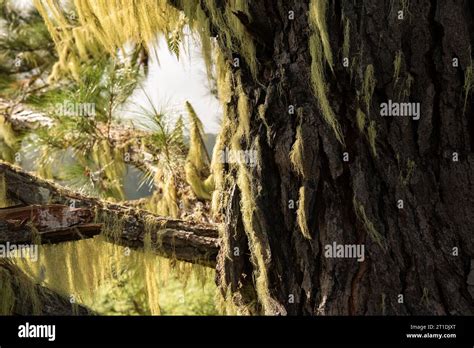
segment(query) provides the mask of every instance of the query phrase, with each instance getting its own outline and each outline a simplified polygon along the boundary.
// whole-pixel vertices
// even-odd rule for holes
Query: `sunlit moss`
[[[321,50],[323,51],[324,59],[328,64],[332,71],[333,67],[333,61],[332,52],[329,40],[329,36],[326,23],[326,10],[328,5],[327,0],[311,0],[309,7],[309,18],[311,26],[318,36],[321,43],[322,49],[318,47],[318,54],[320,54]],[[314,56],[312,53],[313,58],[314,60]],[[322,61],[322,57],[320,60]]]
[[[364,206],[357,200],[355,196],[354,195],[353,201],[353,205],[355,212],[357,216],[364,226],[366,231],[373,241],[380,245],[383,249],[384,247],[384,241],[383,237],[376,229],[374,225],[367,216],[365,210]]]
[[[144,246],[143,252],[130,250],[131,249],[107,242],[103,235],[92,239],[63,243],[56,245],[42,245],[39,250],[40,262],[33,262],[29,260],[22,260],[18,265],[36,281],[98,312],[111,310],[102,296],[106,295],[99,289],[112,289],[111,285],[124,287],[123,294],[128,286],[138,286],[143,293],[145,303],[142,308],[144,312],[132,312],[136,314],[160,314],[162,303],[172,306],[173,301],[177,302],[181,299],[167,291],[167,284],[170,279],[179,278],[183,290],[192,296],[190,291],[202,291],[196,286],[198,281],[209,289],[206,294],[208,305],[213,305],[209,302],[213,295],[209,291],[212,287],[213,281],[212,270],[204,267],[174,260],[163,259],[155,254],[156,245],[152,245],[151,236],[159,230],[159,226],[150,223],[145,225]],[[119,234],[122,223],[114,224],[110,220],[103,225],[109,229],[116,228],[118,232],[108,231],[108,237]],[[193,279],[193,288],[188,288],[189,279]],[[169,298],[162,298],[161,293],[162,289]],[[184,313],[177,312],[173,314],[186,314],[185,308],[180,307]],[[129,274],[131,278],[124,278],[124,274]],[[133,301],[124,297],[123,301]],[[125,279],[130,283],[123,283]],[[8,304],[1,305],[8,308]]]
[[[249,141],[250,135],[250,118],[249,101],[247,96],[245,93],[241,84],[238,84],[238,100],[237,107],[239,119],[239,125],[242,129],[242,131],[248,142]]]
[[[191,104],[187,101],[186,105],[190,121],[190,146],[185,166],[186,180],[191,187],[198,198],[207,200],[211,199],[212,192],[214,189],[214,183],[210,175],[210,160],[204,142],[204,129],[201,121],[195,112]]]
[[[308,197],[308,191],[305,186],[301,186],[299,190],[299,200],[297,212],[297,221],[301,232],[306,239],[312,239],[311,232],[308,226],[308,221],[310,212],[309,209],[310,208],[309,203],[310,197]]]
[[[360,132],[363,132],[366,122],[366,116],[364,112],[359,108],[357,108],[356,114],[356,118],[357,126]]]
[[[327,87],[324,75],[323,52],[321,40],[319,34],[315,33],[310,37],[309,42],[310,52],[312,57],[311,70],[311,78],[314,92],[323,118],[333,130],[339,142],[344,143],[343,138],[342,131],[330,104],[327,95]]]
[[[298,125],[296,129],[296,134],[295,141],[292,146],[290,153],[290,160],[294,168],[297,172],[300,175],[304,178],[308,176],[310,173],[305,172],[305,168],[306,168],[305,164],[307,159],[304,158],[304,140],[302,134],[302,126]]]

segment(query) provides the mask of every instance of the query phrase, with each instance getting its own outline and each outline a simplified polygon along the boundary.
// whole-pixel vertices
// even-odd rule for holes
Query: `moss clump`
[[[359,108],[357,108],[356,115],[356,120],[357,126],[360,132],[363,132],[366,122],[366,116],[364,112]]]
[[[362,88],[363,96],[367,111],[367,114],[370,114],[370,109],[373,93],[375,88],[376,82],[374,75],[374,68],[372,64],[369,64],[366,68],[364,75],[363,86]]]
[[[255,282],[258,298],[262,305],[266,313],[272,313],[273,309],[273,302],[269,290],[269,283],[267,270],[271,257],[271,253],[266,234],[261,228],[258,221],[255,217],[255,209],[256,205],[254,199],[255,192],[252,190],[250,178],[250,174],[244,165],[240,163],[237,181],[238,186],[241,192],[241,203],[242,218],[246,234],[249,240],[249,246],[251,254],[251,259],[254,266]]]
[[[204,131],[202,123],[195,112],[192,106],[189,102],[185,102],[187,107],[190,120],[190,147],[185,166],[186,180],[191,187],[196,196],[201,199],[210,200],[214,186],[214,182],[211,176],[210,169],[210,160],[204,142]],[[169,195],[169,200],[175,199],[176,194],[171,196],[172,192],[170,190]]]
[[[311,77],[313,89],[323,118],[333,130],[337,139],[340,143],[344,144],[342,132],[339,122],[338,122],[327,97],[327,87],[324,75],[323,54],[320,36],[316,33],[311,36],[309,40],[310,52],[312,57],[311,70]]]
[[[311,0],[309,7],[309,17],[310,23],[313,29],[318,36],[320,40],[325,60],[328,64],[332,71],[333,67],[333,61],[332,52],[329,40],[329,36],[326,23],[326,18],[327,0]]]
[[[333,71],[333,59],[325,20],[327,3],[325,0],[312,0],[310,3],[309,21],[313,32],[309,39],[309,48],[312,59],[311,68],[311,79],[314,92],[319,105],[319,108],[324,119],[333,130],[338,141],[344,145],[342,131],[330,104],[327,95],[328,90],[324,74],[324,67],[326,62]]]
[[[377,133],[375,121],[371,121],[369,126],[367,130],[367,134],[369,142],[372,152],[375,157],[377,157],[377,153],[376,144],[375,145]]]
[[[299,190],[299,202],[297,212],[297,221],[301,232],[306,239],[312,239],[311,232],[308,227],[309,209],[309,201],[310,197],[308,197],[308,191],[305,186],[301,186]]]
[[[398,81],[401,69],[403,53],[400,49],[396,54],[393,62],[394,68],[393,78],[396,84]]]
[[[242,132],[248,143],[250,139],[250,115],[249,102],[248,98],[243,89],[242,85],[239,82],[238,89],[238,100],[237,107],[239,119],[239,125],[242,129]]]
[[[384,239],[380,233],[376,229],[374,225],[367,216],[365,210],[364,206],[357,200],[354,195],[353,201],[353,205],[355,213],[358,218],[363,224],[367,232],[373,241],[377,243],[381,248],[384,248]]]
[[[296,131],[296,137],[295,141],[292,146],[290,153],[290,160],[296,172],[304,178],[306,177],[308,173],[305,173],[305,169],[304,148],[303,149],[304,144],[304,140],[302,137],[302,126],[298,124]]]

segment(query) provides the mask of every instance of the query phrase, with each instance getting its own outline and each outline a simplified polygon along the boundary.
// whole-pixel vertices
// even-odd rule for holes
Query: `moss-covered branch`
[[[30,214],[30,224],[35,228],[16,234],[8,231],[8,240],[12,242],[12,234],[17,236],[19,242],[25,240],[25,235],[33,238],[33,229],[39,231],[40,237],[47,237],[56,234],[57,238],[49,241],[60,242],[68,240],[77,240],[77,232],[82,225],[88,232],[81,235],[85,238],[91,237],[98,232],[95,226],[99,225],[102,233],[110,242],[135,249],[144,249],[151,239],[151,247],[153,251],[162,256],[212,267],[214,267],[218,249],[218,234],[216,226],[212,225],[172,219],[157,216],[148,212],[82,195],[70,190],[60,187],[49,181],[40,179],[9,164],[0,162],[0,187],[0,199],[4,202],[9,202],[3,206],[19,204],[25,206],[35,206],[39,205],[44,207],[29,207],[24,209],[37,212],[46,211],[50,217],[55,215],[51,211],[56,210],[57,218],[56,223],[62,222],[64,226],[56,226],[57,230],[52,229],[43,221],[33,218],[41,214]],[[67,215],[67,219],[62,219],[58,217]],[[70,233],[63,233],[65,228]],[[9,223],[15,224],[14,220]],[[13,214],[14,210],[9,210]]]

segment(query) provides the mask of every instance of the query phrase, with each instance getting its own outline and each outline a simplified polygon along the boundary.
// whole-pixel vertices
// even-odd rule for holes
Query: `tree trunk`
[[[470,45],[473,41],[474,6],[468,1],[419,1],[415,2],[370,0],[359,2],[348,0],[328,2],[323,14],[323,0],[311,1],[319,16],[315,24],[310,25],[308,1],[266,0],[250,2],[248,14],[235,13],[257,46],[257,74],[253,78],[246,60],[218,38],[219,46],[226,56],[233,78],[228,81],[232,92],[224,107],[223,128],[217,150],[251,150],[257,157],[256,165],[224,163],[217,188],[221,214],[227,218],[221,233],[222,245],[218,258],[217,279],[222,294],[240,313],[348,315],[474,314],[474,304],[467,281],[474,255],[472,228],[474,221],[474,131],[472,103],[465,96],[465,86],[472,86],[472,61]],[[381,117],[379,105],[388,101],[421,103],[419,121],[408,117]],[[354,258],[329,258],[325,251],[335,243],[342,245],[364,245],[366,258],[360,263]],[[309,49],[312,38],[320,47],[313,52]],[[343,54],[348,54],[349,67],[343,65]],[[219,34],[219,24],[211,18],[215,31]],[[332,72],[329,66],[331,52],[334,62]],[[453,67],[453,58],[458,58],[459,66]],[[230,64],[239,58],[239,66]],[[210,12],[202,1],[203,10]]]

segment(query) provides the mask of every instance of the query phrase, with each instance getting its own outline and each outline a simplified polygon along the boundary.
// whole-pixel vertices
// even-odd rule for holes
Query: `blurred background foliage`
[[[69,60],[61,60],[57,52],[56,33],[33,6],[22,6],[16,1],[0,0],[0,159],[20,166],[82,193],[148,210],[157,214],[194,221],[210,221],[210,200],[213,184],[210,175],[209,145],[200,120],[191,104],[187,105],[188,115],[175,114],[166,110],[157,110],[147,95],[150,106],[132,105],[134,116],[130,122],[121,116],[133,92],[139,89],[148,71],[149,50],[142,44],[125,44],[115,56],[84,39],[87,49],[78,45],[68,47],[79,55],[89,55],[85,63],[80,63],[69,56]],[[76,294],[79,302],[89,306],[100,315],[212,315],[218,313],[215,303],[216,290],[213,271],[156,257],[145,256],[145,252],[132,252],[135,261],[125,265],[113,258],[118,253],[101,240],[70,242],[60,248],[42,247],[43,261],[37,265],[22,264],[23,269],[37,281],[66,294]],[[174,28],[165,33],[169,50],[179,57],[186,24],[182,16],[176,16]],[[68,25],[74,27],[78,22],[74,7],[67,0],[59,9],[68,20]],[[101,276],[87,282],[83,281],[86,274],[93,271]],[[71,71],[70,75],[58,75],[60,69]]]

